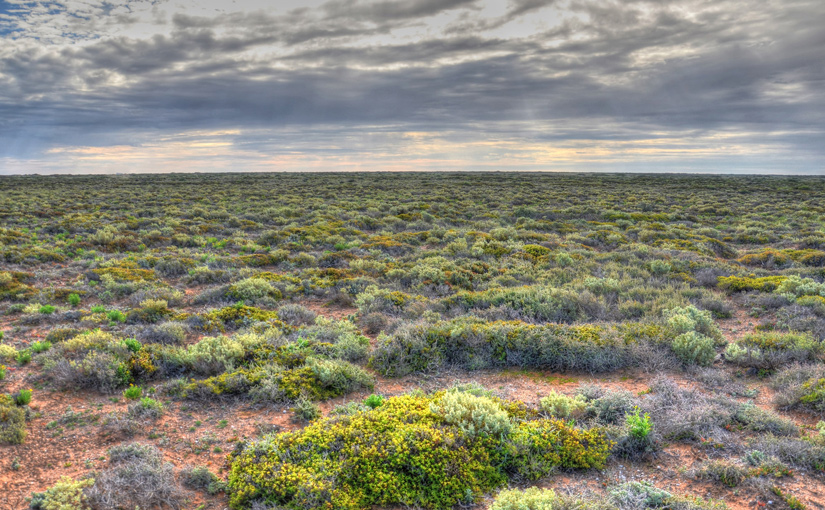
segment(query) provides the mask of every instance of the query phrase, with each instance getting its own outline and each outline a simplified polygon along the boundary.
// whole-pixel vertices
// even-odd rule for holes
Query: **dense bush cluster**
[[[599,428],[577,429],[557,420],[521,418],[507,409],[512,407],[485,396],[480,396],[457,389],[428,396],[414,395],[389,398],[376,408],[316,421],[300,431],[277,434],[247,445],[233,454],[228,484],[231,491],[233,508],[244,508],[257,499],[295,509],[325,508],[342,509],[360,509],[378,505],[407,505],[438,509],[475,501],[484,493],[503,484],[511,476],[534,480],[558,468],[601,468],[606,460],[611,445]]]

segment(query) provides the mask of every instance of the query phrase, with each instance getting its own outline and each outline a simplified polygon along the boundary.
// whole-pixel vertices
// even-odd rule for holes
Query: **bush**
[[[25,411],[16,405],[14,401],[11,397],[0,394],[0,444],[22,444],[26,437],[25,422]]]
[[[51,314],[55,312],[57,308],[51,305],[42,305],[39,309],[39,313],[44,314]]]
[[[138,507],[143,508],[166,507],[174,509],[182,508],[184,493],[176,486],[172,464],[163,462],[161,453],[155,446],[134,443],[114,447],[109,450],[109,465],[96,475],[94,485],[85,491],[91,508],[117,508],[130,509]]]
[[[474,502],[485,492],[502,485],[509,473],[545,473],[557,467],[566,468],[602,467],[609,446],[599,430],[580,431],[557,421],[524,422],[518,425],[506,441],[494,434],[467,435],[456,425],[451,425],[430,411],[432,403],[438,408],[446,393],[430,397],[409,395],[387,399],[383,405],[371,411],[317,420],[301,430],[269,436],[258,442],[244,445],[232,455],[228,482],[231,508],[247,508],[258,502],[268,501],[293,510],[320,508],[356,509],[400,504],[435,509],[447,509],[457,504]],[[454,395],[473,395],[454,391]]]
[[[30,404],[33,394],[33,389],[20,389],[12,396],[17,406],[24,406]]]
[[[472,370],[493,367],[518,366],[557,371],[576,370],[594,372],[614,370],[632,363],[632,347],[639,340],[626,338],[621,328],[610,329],[594,325],[573,326],[553,324],[535,325],[517,321],[488,322],[475,319],[459,319],[452,321],[443,321],[432,324],[417,324],[400,329],[391,336],[380,336],[370,359],[370,365],[384,375],[401,376],[417,371],[432,372],[446,365],[455,365]]]
[[[34,341],[30,346],[30,350],[34,353],[38,354],[47,351],[51,348],[51,343],[47,341]]]
[[[294,413],[296,418],[301,421],[309,422],[318,418],[322,415],[320,407],[309,399],[304,397],[299,397],[296,401],[292,410]]]
[[[744,481],[748,476],[747,470],[737,465],[727,461],[719,460],[707,462],[694,471],[696,478],[720,482],[729,487],[735,487]]]
[[[767,432],[779,436],[795,436],[799,434],[799,430],[793,421],[779,416],[772,412],[760,408],[753,404],[748,402],[739,405],[734,416],[735,420],[755,432]]]
[[[716,351],[714,347],[714,343],[712,339],[694,331],[691,331],[678,336],[673,340],[672,347],[674,352],[681,361],[689,365],[694,364],[701,366],[708,366],[712,364],[716,357]]]
[[[774,370],[784,365],[794,362],[815,361],[822,352],[821,345],[808,334],[771,332],[757,332],[745,336],[742,340],[730,343],[726,349],[724,355],[726,360],[737,365],[767,370]]]
[[[382,395],[370,394],[364,401],[364,405],[370,409],[374,409],[383,405],[385,399]]]
[[[213,495],[217,494],[225,489],[225,483],[213,473],[206,466],[199,466],[195,467],[186,467],[180,472],[182,484],[188,488],[198,490],[205,490],[208,494]]]
[[[106,313],[107,317],[110,321],[114,322],[118,322],[122,323],[126,321],[127,317],[124,313],[119,310],[112,310],[107,312]]]
[[[92,478],[77,481],[64,476],[59,481],[42,493],[33,493],[30,502],[30,508],[34,510],[75,510],[87,508],[84,490],[93,485],[95,480]]]
[[[80,305],[81,301],[80,295],[76,293],[72,293],[67,297],[67,301],[71,306],[75,307]]]
[[[0,344],[0,359],[11,360],[16,360],[18,354],[17,350],[13,347],[5,344]]]
[[[560,393],[551,390],[549,394],[541,399],[540,404],[542,410],[552,416],[557,418],[566,419],[580,415],[587,408],[587,400],[581,395],[577,395],[570,397]]]
[[[253,303],[266,297],[271,297],[276,299],[280,299],[281,295],[280,291],[272,286],[266,279],[260,278],[247,278],[232,285],[229,291],[229,296],[235,299]]]
[[[139,401],[129,404],[127,413],[128,413],[129,418],[136,420],[155,420],[161,417],[164,411],[164,407],[162,403],[149,397],[142,397]]]
[[[140,332],[140,338],[145,341],[153,343],[177,345],[182,344],[186,337],[186,332],[184,327],[178,322],[165,322],[147,327]]]
[[[640,441],[646,441],[651,433],[653,428],[649,414],[645,413],[642,416],[640,408],[636,408],[632,414],[626,414],[626,426],[631,437]]]
[[[692,305],[685,307],[678,307],[666,310],[664,316],[669,327],[678,335],[691,332],[696,332],[708,337],[716,341],[721,341],[723,338],[721,331],[714,321],[711,312],[700,310]]]
[[[430,410],[448,424],[456,427],[464,433],[472,437],[479,435],[506,436],[510,431],[512,427],[508,414],[498,403],[487,397],[481,397],[465,392],[457,390],[451,390],[444,393],[442,397],[430,404]]]
[[[557,497],[553,490],[532,487],[525,490],[512,489],[514,490],[503,490],[497,495],[490,508],[492,510],[553,510]]]
[[[277,309],[277,318],[285,323],[293,326],[310,325],[314,323],[317,315],[316,313],[301,305],[297,304],[286,304]]]

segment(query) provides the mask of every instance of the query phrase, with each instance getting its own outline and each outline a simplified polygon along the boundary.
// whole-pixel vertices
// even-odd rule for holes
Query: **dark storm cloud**
[[[141,37],[117,35],[79,45],[45,45],[18,37],[13,50],[0,51],[0,137],[8,141],[9,154],[29,154],[63,144],[119,143],[117,133],[168,132],[192,129],[268,128],[338,126],[342,132],[367,126],[391,126],[398,131],[482,132],[515,139],[528,136],[514,124],[535,123],[529,141],[588,135],[595,140],[640,136],[645,132],[702,133],[736,131],[750,134],[755,145],[780,138],[785,146],[822,157],[821,137],[825,130],[825,31],[825,14],[816,2],[716,2],[714,6],[688,0],[664,2],[603,2],[540,0],[513,0],[491,16],[479,17],[484,2],[460,0],[377,1],[335,0],[315,9],[303,8],[274,14],[258,11],[213,15],[173,14],[166,32]],[[529,33],[507,32],[508,24],[547,12],[551,8],[567,14],[548,27]],[[450,12],[459,14],[442,29],[413,38],[395,38],[394,32],[426,24],[431,17]],[[542,137],[545,126],[555,126],[553,133]]]

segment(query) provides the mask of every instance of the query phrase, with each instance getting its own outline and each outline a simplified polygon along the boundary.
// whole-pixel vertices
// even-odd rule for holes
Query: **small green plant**
[[[38,311],[42,314],[51,314],[55,312],[56,311],[56,307],[52,305],[42,305]]]
[[[4,365],[0,365],[0,381],[2,381],[5,379],[7,372],[7,367]]]
[[[628,434],[632,437],[639,440],[646,440],[652,431],[653,427],[650,417],[647,413],[641,414],[641,411],[637,406],[633,412],[626,415],[626,425],[628,429]]]
[[[107,313],[107,317],[110,321],[114,322],[118,322],[122,323],[126,321],[126,315],[119,310],[112,310]]]
[[[123,343],[131,352],[136,353],[142,348],[141,343],[135,339],[131,338],[123,339]]]
[[[27,405],[31,402],[33,393],[33,389],[22,389],[15,393],[13,397],[15,402],[18,406],[22,406]]]
[[[380,395],[372,394],[364,400],[364,405],[372,409],[379,407],[384,403],[384,397]]]
[[[76,307],[80,305],[81,301],[80,295],[76,293],[72,293],[67,297],[67,301],[72,307]]]
[[[141,387],[132,385],[123,391],[123,396],[128,400],[136,400],[142,397],[143,391]]]
[[[30,347],[31,351],[38,354],[49,350],[52,346],[51,342],[45,341],[37,341],[32,343]]]
[[[90,308],[91,313],[106,313],[106,309],[105,306],[101,305],[95,305]]]
[[[20,365],[24,365],[28,364],[31,360],[32,355],[30,349],[25,349],[17,353],[16,360]]]

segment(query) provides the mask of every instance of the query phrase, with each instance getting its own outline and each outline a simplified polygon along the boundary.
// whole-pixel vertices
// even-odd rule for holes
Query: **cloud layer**
[[[0,172],[64,172],[272,170],[564,170],[825,173],[825,13],[820,0],[753,1],[713,0],[592,1],[588,0],[405,0],[298,2],[138,0],[119,3],[78,0],[39,2],[16,0],[0,3]]]

